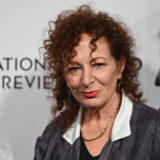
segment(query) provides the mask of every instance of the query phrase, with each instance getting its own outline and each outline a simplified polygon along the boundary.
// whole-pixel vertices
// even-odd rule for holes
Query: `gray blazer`
[[[160,160],[160,112],[155,109],[151,108],[144,104],[140,103],[133,103],[133,110],[130,122],[131,130],[131,135],[122,139],[112,142],[112,146],[109,155],[108,159],[108,151],[105,146],[102,151],[99,160]],[[36,143],[34,160],[79,160],[80,150],[80,138],[77,138],[73,145],[70,145],[62,136],[64,131],[58,129],[58,125],[56,121],[48,126],[47,126],[41,137],[37,138],[37,142]]]

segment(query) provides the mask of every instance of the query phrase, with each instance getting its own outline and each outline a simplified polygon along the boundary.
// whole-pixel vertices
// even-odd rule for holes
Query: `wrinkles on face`
[[[91,36],[84,34],[86,35],[82,35],[81,41],[80,41],[78,46],[76,48],[75,46],[76,55],[71,61],[71,63],[67,66],[68,68],[68,72],[66,72],[65,76],[67,84],[73,96],[74,96],[77,101],[85,106],[101,106],[105,104],[111,99],[113,95],[116,91],[117,80],[121,77],[122,72],[120,72],[121,65],[119,68],[119,64],[114,58],[111,54],[109,44],[104,38],[101,38],[96,42],[97,48],[91,55],[90,53],[90,49],[89,45],[91,40]],[[91,92],[95,93],[94,92],[95,90],[97,94],[89,94]],[[83,94],[82,92],[86,92],[87,94]]]

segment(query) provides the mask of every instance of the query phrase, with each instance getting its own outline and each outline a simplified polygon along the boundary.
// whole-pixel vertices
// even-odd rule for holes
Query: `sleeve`
[[[59,117],[60,117],[59,115],[56,119],[49,124],[48,124],[43,133],[42,136],[38,137],[36,143],[35,148],[35,152],[34,159],[32,160],[44,160],[47,154],[47,152],[51,138],[52,140],[57,138],[57,136],[59,136],[61,132],[61,128],[59,128]],[[52,142],[53,144],[53,141]],[[52,146],[53,148],[53,145]]]
[[[160,111],[158,111],[156,118],[156,125],[154,137],[153,142],[153,149],[152,147],[153,151],[153,160],[160,160]]]
[[[45,130],[42,135],[43,136],[38,137],[36,143],[35,147],[35,151],[34,160],[44,160],[45,155],[48,147],[49,140],[46,136],[46,130]]]
[[[34,160],[44,160],[46,155],[46,153],[48,149],[49,143],[51,138],[54,134],[54,129],[55,131],[54,126],[55,128],[55,123],[52,123],[48,125],[43,132],[41,136],[37,138],[36,144],[35,147],[35,151]]]

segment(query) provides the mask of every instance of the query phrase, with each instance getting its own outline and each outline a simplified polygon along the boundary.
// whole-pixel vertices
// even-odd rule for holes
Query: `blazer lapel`
[[[116,145],[113,145],[110,153],[109,160],[126,160],[125,155],[125,154],[120,151],[119,148],[118,149]]]
[[[99,160],[126,160],[125,156],[126,155],[119,150],[119,149],[121,142],[121,140],[119,140],[115,142],[113,142],[110,140],[104,147],[99,158]]]
[[[55,160],[79,160],[80,152],[80,138],[77,138],[73,145],[69,144],[66,140],[64,143],[59,143],[61,144],[56,147],[59,148],[55,153],[56,153],[56,156],[52,159]]]
[[[67,160],[79,160],[80,154],[80,138],[78,138],[75,142],[71,147],[70,153],[69,151],[67,158],[68,156]]]

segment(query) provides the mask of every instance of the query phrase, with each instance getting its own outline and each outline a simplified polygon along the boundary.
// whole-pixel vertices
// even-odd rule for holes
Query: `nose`
[[[83,69],[83,71],[81,79],[81,84],[86,88],[88,88],[94,81],[93,72],[92,74],[93,70],[90,66],[90,68],[87,68]]]

